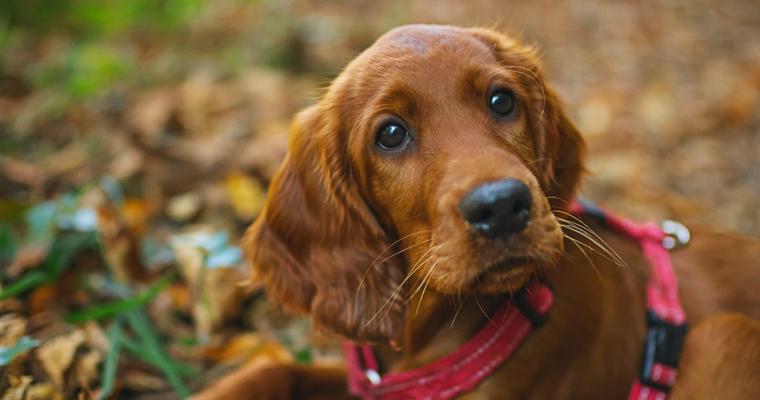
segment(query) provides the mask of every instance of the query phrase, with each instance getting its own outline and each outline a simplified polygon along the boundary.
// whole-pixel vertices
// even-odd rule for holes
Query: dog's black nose
[[[460,211],[467,222],[478,232],[489,239],[504,238],[521,231],[525,228],[529,220],[532,200],[532,196],[527,185],[518,179],[505,179],[483,184],[477,187],[464,198],[459,205]]]

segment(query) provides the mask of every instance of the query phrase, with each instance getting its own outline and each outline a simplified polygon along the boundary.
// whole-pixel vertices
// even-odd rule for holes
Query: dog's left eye
[[[514,111],[516,107],[516,101],[513,91],[506,89],[497,89],[490,94],[488,102],[490,110],[499,116],[504,117],[511,115]]]
[[[404,146],[407,142],[409,134],[407,129],[403,124],[396,122],[388,122],[380,128],[377,134],[376,141],[377,146],[383,150],[389,151],[396,150]]]

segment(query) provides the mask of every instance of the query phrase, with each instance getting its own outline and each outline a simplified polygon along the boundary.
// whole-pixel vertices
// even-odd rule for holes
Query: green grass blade
[[[4,300],[8,298],[17,296],[26,291],[46,283],[52,280],[49,273],[42,271],[33,271],[26,274],[18,280],[0,290],[0,300]]]
[[[159,340],[156,334],[151,327],[151,323],[144,313],[139,310],[133,310],[126,313],[127,320],[132,328],[135,332],[147,356],[151,359],[155,361],[155,366],[164,374],[181,399],[190,397],[190,391],[187,386],[183,383],[179,372],[172,364],[171,359],[163,349]]]
[[[55,280],[71,263],[74,257],[78,252],[95,244],[95,236],[92,234],[69,234],[61,237],[53,243],[47,257],[37,269],[26,274],[18,280],[10,285],[0,290],[0,300],[2,300],[19,295],[31,289],[41,285]]]
[[[139,359],[147,364],[153,365],[157,365],[157,360],[154,359],[151,354],[147,354],[141,346],[135,341],[125,335],[122,342],[123,346],[135,356]],[[199,376],[199,371],[192,367],[179,361],[170,358],[170,362],[175,370],[176,369],[183,377],[192,378]]]
[[[113,392],[118,364],[123,338],[123,331],[121,319],[117,319],[110,325],[108,333],[109,347],[107,356],[103,368],[101,378],[101,388],[100,399],[103,400],[108,398],[111,394]]]
[[[63,319],[70,323],[79,323],[91,320],[95,320],[122,314],[131,310],[136,309],[141,307],[150,301],[170,284],[177,275],[174,273],[170,273],[161,278],[147,290],[133,297],[125,299],[120,301],[88,308],[84,310],[76,311],[69,314]]]

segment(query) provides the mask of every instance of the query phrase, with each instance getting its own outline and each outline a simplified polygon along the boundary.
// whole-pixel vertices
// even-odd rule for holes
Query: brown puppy
[[[246,250],[271,299],[295,311],[310,314],[316,324],[353,340],[375,343],[386,371],[399,371],[423,365],[454,351],[485,323],[489,313],[533,277],[540,276],[551,282],[557,297],[547,323],[525,340],[515,354],[469,396],[524,399],[593,398],[625,398],[638,371],[645,328],[645,286],[649,270],[637,244],[586,220],[625,261],[626,266],[612,264],[601,248],[591,251],[576,242],[597,246],[582,236],[564,211],[576,193],[583,170],[584,141],[564,113],[553,90],[545,84],[535,51],[491,30],[413,24],[390,31],[348,65],[317,104],[299,114],[293,126],[288,154],[272,183],[266,208],[245,237]],[[722,311],[735,310],[760,319],[760,243],[754,239],[697,232],[691,247],[673,253],[684,306],[691,325]],[[748,387],[760,387],[760,364],[736,366],[727,362],[720,368],[699,370],[729,376],[731,368],[752,369],[753,375],[741,375]],[[758,341],[725,342],[726,346],[758,348]],[[501,199],[496,205],[481,206],[488,197]],[[704,375],[702,385],[713,378]]]

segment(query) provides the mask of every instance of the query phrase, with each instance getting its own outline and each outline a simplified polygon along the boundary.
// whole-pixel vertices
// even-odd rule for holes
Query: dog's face
[[[583,142],[562,112],[553,93],[546,86],[532,51],[492,31],[417,24],[390,31],[357,58],[337,78],[319,104],[301,113],[294,126],[287,159],[271,186],[268,205],[247,236],[249,254],[258,273],[263,277],[272,296],[295,309],[309,311],[319,323],[354,339],[380,340],[399,335],[404,315],[404,300],[414,289],[427,286],[443,294],[500,293],[518,290],[532,277],[554,264],[562,251],[562,233],[551,207],[560,208],[573,197],[582,169]]]

